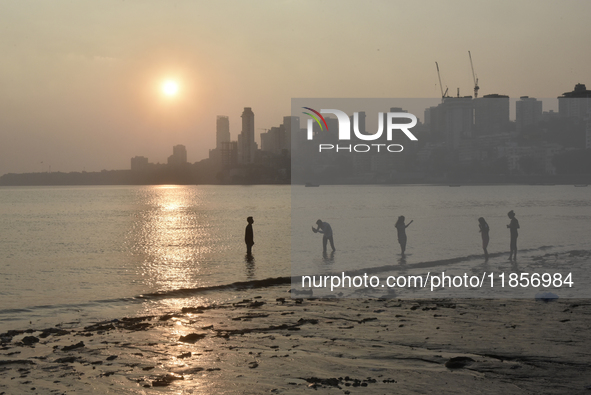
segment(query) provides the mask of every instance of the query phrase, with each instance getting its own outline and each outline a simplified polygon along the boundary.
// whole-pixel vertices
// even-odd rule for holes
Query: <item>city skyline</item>
[[[553,156],[563,154],[571,149],[591,148],[590,105],[591,91],[583,84],[577,84],[572,91],[565,92],[549,106],[541,100],[526,95],[512,101],[508,96],[495,94],[482,96],[477,98],[471,96],[445,97],[437,105],[424,108],[424,121],[418,127],[422,142],[419,154],[423,163],[436,151],[444,149],[449,153],[455,151],[462,158],[458,163],[466,163],[473,160],[481,161],[488,156],[505,161],[511,174],[522,170],[518,158],[527,156],[541,159],[545,167],[543,171],[548,175],[556,175],[556,168],[552,162]],[[233,141],[228,125],[228,116],[218,114],[216,122],[216,145],[209,150],[209,157],[204,160],[211,169],[228,169],[246,165],[261,164],[261,153],[291,156],[293,142],[299,145],[307,132],[304,125],[306,117],[294,116],[301,108],[292,104],[292,115],[283,117],[283,124],[273,127],[260,134],[261,146],[248,147],[244,135],[254,141],[254,113],[250,107],[245,107],[242,114],[243,122],[242,132]],[[370,133],[375,127],[375,118],[366,124],[366,113],[361,108],[373,111],[384,111],[384,105],[392,99],[336,99],[298,99],[324,102],[328,108],[338,107],[342,104],[359,111],[359,129],[364,133]],[[339,129],[336,118],[326,115],[326,120],[330,125],[328,134],[316,128],[315,133],[324,143],[337,144],[335,130]],[[423,100],[408,100],[393,99],[397,103],[405,103],[405,107],[390,108],[390,112],[409,112],[404,108],[419,108]],[[581,140],[570,135],[573,119],[575,123],[582,122]],[[388,169],[400,171],[400,166],[385,161],[373,170],[382,171]],[[368,171],[370,155],[366,155],[365,165],[355,164],[356,170]],[[566,128],[560,135],[548,135],[557,132],[555,124],[562,120]],[[135,156],[132,160],[132,171],[135,161],[143,160],[146,166],[149,159]],[[292,141],[292,129],[298,125],[300,129],[295,132],[300,134]],[[223,144],[235,144],[234,148]],[[352,126],[354,115],[350,115]],[[532,162],[527,169],[532,170]],[[260,152],[253,153],[250,148]]]
[[[246,165],[254,163],[255,151],[262,151],[279,155],[282,148],[276,147],[269,149],[270,145],[274,143],[267,142],[267,150],[263,141],[263,134],[270,137],[270,133],[285,134],[278,143],[289,152],[291,152],[291,132],[293,115],[287,115],[283,117],[283,124],[278,122],[269,128],[257,128],[254,123],[255,115],[251,107],[244,107],[241,115],[242,123],[241,129],[233,134],[230,129],[230,115],[216,115],[215,140],[212,146],[208,148],[209,152],[208,156],[194,160],[187,160],[190,156],[187,152],[186,146],[181,142],[172,146],[173,154],[163,161],[152,161],[140,153],[131,158],[131,169],[146,169],[148,165],[167,165],[175,167],[179,165],[196,164],[205,161],[209,161],[211,166],[217,167],[225,161],[220,157],[224,142],[236,144],[236,155],[234,165]],[[566,105],[561,115],[559,111],[560,106],[560,99],[567,99],[578,90],[583,90],[584,97],[589,97],[589,92],[584,84],[577,84],[572,91],[565,92],[555,99],[540,99],[527,96],[516,98],[495,94],[488,96],[505,98],[506,103],[500,106],[507,106],[506,110],[502,110],[501,118],[505,117],[515,124],[511,127],[498,130],[492,133],[511,134],[516,136],[520,134],[523,121],[518,114],[522,105],[530,103],[534,103],[539,114],[538,118],[526,120],[526,124],[533,125],[542,120],[542,113],[546,116],[569,116]],[[444,104],[444,99],[424,99],[402,100],[410,108],[419,109],[415,114],[420,122],[433,137],[432,133],[437,129],[425,118],[429,118],[428,113]],[[477,102],[485,100],[490,104],[494,99],[482,96],[475,101],[472,95],[458,97],[461,99],[475,102],[470,107],[477,109]],[[244,134],[249,137],[243,141],[255,141],[254,146],[248,146],[240,142]],[[437,105],[423,108],[423,104],[437,101]],[[410,112],[403,108],[391,108],[390,110]],[[368,123],[368,129],[375,127],[373,120]],[[364,120],[362,130],[365,130],[365,112],[361,112]],[[326,116],[327,121],[337,121],[332,116]],[[46,171],[40,172],[62,171],[50,168]],[[125,167],[120,169],[102,169],[105,170],[122,170],[130,168]],[[86,169],[76,169],[72,172],[86,171]],[[455,99],[455,96],[447,96],[445,99]],[[450,149],[456,149],[455,144],[451,144]],[[580,113],[575,116],[583,119]],[[298,132],[306,133],[303,128]],[[170,152],[168,148],[162,152]],[[589,145],[589,135],[586,143]],[[260,133],[256,130],[265,130]],[[475,117],[474,122],[479,123]]]
[[[453,97],[458,87],[462,95],[472,94],[472,74],[467,51],[471,52],[482,95],[496,93],[515,99],[525,95],[540,99],[557,97],[579,83],[591,85],[590,55],[586,49],[588,3],[569,1],[561,3],[532,1],[475,3],[461,1],[408,3],[308,2],[226,2],[208,3],[181,1],[171,5],[152,2],[137,4],[108,1],[92,5],[59,0],[50,4],[34,1],[1,4],[0,47],[4,54],[0,64],[0,174],[12,172],[72,171],[128,168],[130,156],[145,155],[157,162],[166,163],[168,152],[160,147],[186,144],[190,163],[204,159],[215,144],[216,114],[228,115],[233,140],[241,131],[239,116],[245,106],[256,112],[255,135],[260,147],[260,130],[277,126],[288,112],[293,97],[441,97],[435,62],[439,62],[442,84]],[[178,96],[165,98],[158,89],[166,79],[178,80]]]

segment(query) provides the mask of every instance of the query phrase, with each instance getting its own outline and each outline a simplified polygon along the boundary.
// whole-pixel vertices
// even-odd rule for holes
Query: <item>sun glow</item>
[[[179,89],[179,85],[176,81],[168,80],[169,81],[165,81],[162,85],[162,91],[166,96],[170,96],[170,97],[174,96],[178,93]]]

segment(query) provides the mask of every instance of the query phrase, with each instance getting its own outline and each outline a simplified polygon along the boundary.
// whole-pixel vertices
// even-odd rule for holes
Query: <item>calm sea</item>
[[[399,262],[399,250],[394,225],[399,214],[414,222],[408,229],[407,265],[482,253],[477,217],[484,216],[491,227],[489,252],[494,253],[508,251],[507,211],[514,209],[520,222],[519,248],[531,255],[577,250],[591,250],[591,189],[571,186],[487,186],[451,188],[446,186],[371,186],[360,188],[345,186],[322,186],[318,188],[279,186],[95,186],[87,187],[0,187],[0,330],[40,327],[75,321],[111,319],[127,315],[163,312],[194,303],[209,302],[235,296],[231,290],[195,293],[204,287],[290,276],[292,237],[294,254],[306,261],[302,268],[322,265],[328,271],[353,269],[346,266],[351,257],[364,260],[364,268]],[[310,230],[318,218],[331,222],[338,253],[327,260],[321,254],[321,237]],[[244,234],[247,216],[254,216],[255,243],[252,260],[245,255]],[[389,254],[374,252],[389,247]]]
[[[572,185],[446,186],[323,186],[316,188],[294,187],[292,193],[292,275],[324,275],[382,267],[381,276],[405,274],[425,276],[429,272],[456,275],[468,274],[480,276],[484,273],[574,273],[577,289],[546,289],[564,297],[591,297],[591,271],[587,270],[591,263],[581,259],[565,259],[555,254],[569,252],[566,256],[587,256],[591,246],[591,187],[576,187]],[[457,288],[447,295],[442,292],[422,294],[397,291],[393,296],[387,288],[373,296],[398,297],[473,297],[533,298],[540,289],[526,289],[502,290],[484,287],[476,293],[459,293]],[[318,219],[331,223],[337,253],[320,254],[322,236],[310,230]],[[513,209],[520,224],[517,263],[508,263],[509,240],[508,219],[507,213]],[[406,224],[413,221],[406,229],[407,241],[406,257],[401,257],[395,224],[399,216],[404,216]],[[490,228],[489,261],[484,261],[478,217],[484,217]],[[344,296],[367,297],[362,290],[339,290]],[[316,289],[314,296],[327,296],[332,293]]]
[[[187,289],[289,275],[290,221],[290,186],[223,186],[107,186],[87,187],[0,187],[0,330],[22,328],[24,323],[37,326],[78,319],[99,319],[179,307],[165,297],[145,300],[137,296]],[[247,216],[253,216],[255,236],[254,259],[245,259],[244,234]]]

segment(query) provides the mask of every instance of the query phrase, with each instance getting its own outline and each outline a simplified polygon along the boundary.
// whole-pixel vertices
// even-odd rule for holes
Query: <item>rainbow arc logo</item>
[[[315,114],[313,114],[306,112],[302,113],[308,115],[314,119],[321,129],[321,130],[325,130],[322,124],[323,123],[326,128],[327,132],[328,131],[328,127],[326,122],[323,116],[317,111],[311,108],[307,107],[301,107],[303,108],[310,111],[314,113]],[[322,123],[319,121],[322,120]]]

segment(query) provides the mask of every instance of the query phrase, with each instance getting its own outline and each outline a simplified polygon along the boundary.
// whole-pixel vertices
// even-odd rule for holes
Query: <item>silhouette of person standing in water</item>
[[[512,220],[507,226],[510,230],[510,255],[509,260],[516,260],[517,249],[517,245],[518,229],[520,228],[518,220],[515,218],[515,214],[513,210],[508,213],[508,217]]]
[[[407,238],[405,229],[414,221],[412,219],[409,223],[405,225],[405,217],[403,216],[399,216],[397,221],[395,225],[396,228],[398,233],[398,241],[401,247],[401,251],[403,256],[405,253]]]
[[[248,225],[246,226],[245,233],[245,241],[247,248],[247,255],[251,255],[252,253],[252,247],[254,244],[254,238],[252,225],[254,222],[253,217],[248,217],[247,219]]]
[[[480,231],[482,239],[482,247],[484,251],[485,260],[488,260],[488,254],[487,247],[489,243],[489,227],[487,223],[483,217],[479,217],[481,218],[478,218]]]
[[[331,228],[330,224],[319,219],[316,223],[318,228],[311,227],[314,233],[323,233],[323,252],[326,253],[327,241],[329,241],[333,252],[336,251],[334,245],[332,228]]]

